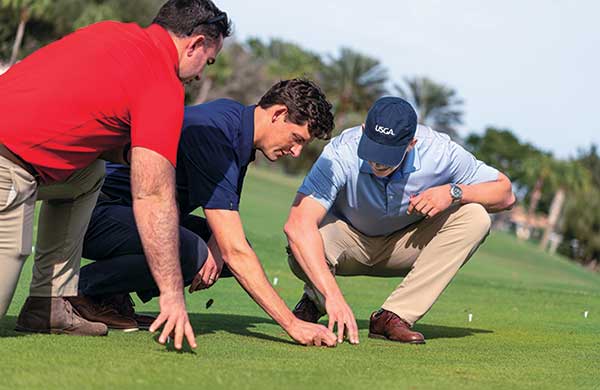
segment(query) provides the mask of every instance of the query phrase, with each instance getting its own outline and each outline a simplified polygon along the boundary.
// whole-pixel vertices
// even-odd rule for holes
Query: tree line
[[[545,248],[554,230],[564,236],[558,251],[584,264],[596,264],[600,256],[600,158],[595,144],[579,151],[578,156],[565,160],[557,159],[550,153],[518,139],[510,129],[489,127],[481,134],[471,134],[461,140],[455,128],[463,123],[463,102],[456,90],[425,76],[406,76],[400,83],[390,80],[386,67],[377,59],[343,46],[334,54],[320,55],[297,44],[279,39],[264,40],[252,37],[243,42],[229,38],[215,64],[207,68],[202,80],[187,86],[186,104],[196,104],[224,96],[248,104],[257,102],[261,95],[277,80],[301,76],[316,80],[334,105],[337,132],[363,122],[370,105],[382,95],[392,94],[406,98],[417,110],[420,122],[448,134],[482,160],[506,173],[513,181],[520,202],[529,215],[544,213],[549,215],[547,227],[536,237]],[[42,46],[88,24],[107,19],[148,24],[164,0],[0,0],[0,61],[11,64]],[[299,159],[284,159],[283,168],[287,174],[305,173],[319,155],[325,143],[317,140],[307,147]]]

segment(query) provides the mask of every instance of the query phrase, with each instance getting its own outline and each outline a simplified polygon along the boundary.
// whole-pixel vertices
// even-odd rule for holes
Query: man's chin
[[[270,162],[274,162],[278,160],[281,156],[275,155],[265,155],[265,156]]]

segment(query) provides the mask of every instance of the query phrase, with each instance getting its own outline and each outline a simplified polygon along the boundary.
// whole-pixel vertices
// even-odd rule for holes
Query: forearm
[[[512,185],[508,179],[500,179],[495,181],[469,185],[459,185],[463,192],[462,203],[478,203],[484,206],[488,212],[499,212],[511,208],[515,201],[515,197],[512,191]]]
[[[316,225],[304,226],[287,224],[285,230],[291,251],[295,259],[314,286],[323,294],[326,299],[341,297],[342,294],[327,264],[325,256],[323,240]]]
[[[259,260],[249,245],[247,247],[228,253],[223,253],[223,260],[240,284],[260,307],[283,328],[287,330],[295,319],[292,313],[287,306],[274,289],[268,280],[260,263]]]
[[[179,259],[179,236],[178,213],[174,197],[162,198],[158,196],[151,196],[146,198],[134,198],[133,207],[136,222],[149,267],[161,294],[181,294],[183,290],[183,282]]]

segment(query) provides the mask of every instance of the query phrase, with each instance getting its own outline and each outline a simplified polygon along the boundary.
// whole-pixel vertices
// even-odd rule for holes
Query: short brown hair
[[[317,85],[311,81],[306,79],[295,78],[290,80],[284,80],[277,83],[268,90],[260,100],[258,104],[261,108],[265,109],[277,104],[285,105],[288,111],[288,117],[289,121],[297,125],[302,125],[307,124],[311,136],[324,140],[330,139],[334,127],[334,123],[331,103],[327,100],[325,95]]]

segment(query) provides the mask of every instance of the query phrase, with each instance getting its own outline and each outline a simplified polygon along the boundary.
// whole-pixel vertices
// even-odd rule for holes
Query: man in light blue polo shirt
[[[417,116],[410,104],[400,98],[385,97],[378,100],[370,109],[364,125],[346,130],[328,144],[300,187],[285,228],[290,250],[289,262],[293,273],[306,282],[304,294],[293,313],[298,317],[313,322],[328,313],[330,330],[337,326],[339,343],[346,334],[351,343],[358,343],[358,333],[355,319],[332,275],[404,276],[404,280],[377,311],[371,315],[369,336],[407,343],[425,343],[423,335],[410,329],[414,323],[425,315],[461,267],[477,249],[489,232],[490,222],[489,213],[510,208],[515,201],[510,180],[502,173],[478,160],[446,135],[417,124]]]

